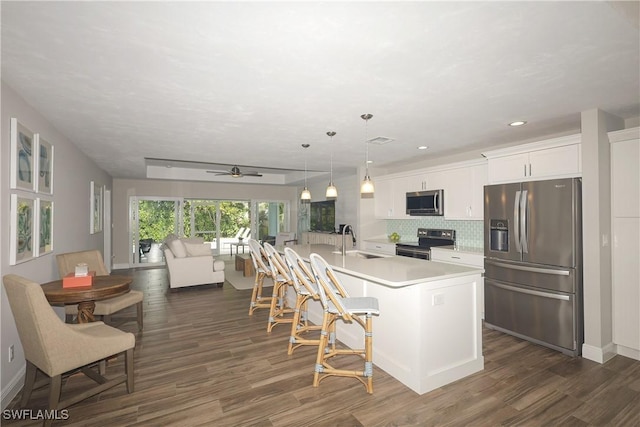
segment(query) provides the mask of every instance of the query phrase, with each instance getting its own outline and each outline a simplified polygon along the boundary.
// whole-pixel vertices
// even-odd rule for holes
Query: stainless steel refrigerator
[[[581,180],[577,178],[571,178],[485,186],[484,192],[485,288],[485,326],[502,331],[557,350],[573,356],[580,355],[583,339]]]

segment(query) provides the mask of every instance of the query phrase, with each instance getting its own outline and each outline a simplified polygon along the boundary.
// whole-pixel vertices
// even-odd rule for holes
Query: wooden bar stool
[[[286,316],[294,313],[294,309],[289,307],[286,296],[288,287],[292,286],[292,280],[287,267],[280,255],[271,244],[264,242],[263,247],[267,255],[269,264],[271,269],[271,277],[274,284],[267,329],[269,333],[276,325],[284,323],[293,323],[293,316]]]
[[[266,256],[263,249],[258,241],[254,239],[249,239],[248,244],[252,261],[254,266],[255,274],[255,280],[249,310],[250,317],[256,309],[263,308],[270,308],[272,297],[262,297],[263,283],[265,277],[271,277],[271,269],[265,264]]]
[[[317,387],[320,381],[329,376],[354,377],[364,384],[368,393],[373,394],[372,331],[372,315],[379,315],[378,300],[372,297],[349,297],[330,265],[318,254],[314,253],[310,255],[311,268],[317,284],[320,297],[324,310],[323,323],[316,361],[313,386]],[[357,322],[364,330],[364,349],[338,349],[334,344],[329,347],[328,335],[338,318],[348,323]],[[364,370],[346,370],[334,368],[330,363],[331,358],[340,355],[358,355],[364,359]]]
[[[309,325],[307,315],[307,303],[310,299],[320,301],[320,296],[313,276],[300,256],[292,248],[286,247],[284,249],[286,266],[289,268],[293,286],[296,291],[296,305],[294,311],[294,315],[288,349],[288,355],[291,355],[296,348],[305,345],[312,345],[317,346],[321,343],[319,338],[310,338],[305,334],[310,331],[320,331],[323,325]],[[330,334],[330,342],[333,343],[333,338],[336,334]]]

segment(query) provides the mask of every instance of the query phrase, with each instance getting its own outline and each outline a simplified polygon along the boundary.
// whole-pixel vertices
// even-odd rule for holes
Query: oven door
[[[427,248],[414,247],[408,246],[396,245],[396,255],[401,256],[417,258],[426,260],[430,260],[430,250]]]

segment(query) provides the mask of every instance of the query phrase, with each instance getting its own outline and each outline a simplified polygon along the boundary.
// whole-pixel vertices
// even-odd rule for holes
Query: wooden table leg
[[[95,303],[94,301],[84,301],[78,304],[78,323],[87,323],[95,321],[94,315]]]

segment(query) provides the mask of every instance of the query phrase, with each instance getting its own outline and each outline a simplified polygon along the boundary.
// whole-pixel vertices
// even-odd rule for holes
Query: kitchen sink
[[[364,252],[357,250],[348,250],[350,251],[346,251],[346,256],[355,257],[366,259],[384,258],[386,256],[382,255],[373,254],[365,252]],[[333,251],[334,254],[342,254],[342,252],[340,251]]]

